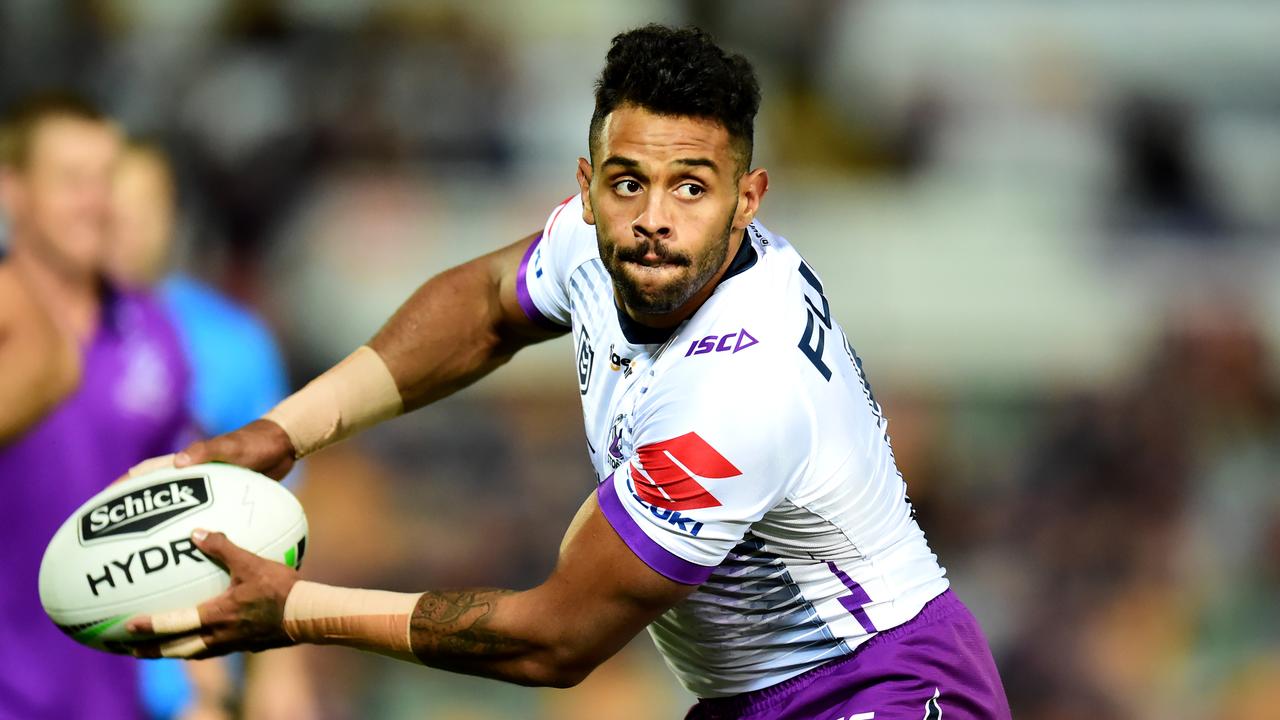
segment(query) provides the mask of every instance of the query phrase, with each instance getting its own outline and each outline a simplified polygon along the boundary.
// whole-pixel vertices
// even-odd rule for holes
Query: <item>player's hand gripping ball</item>
[[[46,613],[69,637],[92,648],[121,653],[153,649],[156,639],[148,632],[130,633],[125,626],[130,617],[194,610],[200,604],[223,595],[233,584],[227,565],[252,570],[252,574],[275,573],[277,584],[291,584],[305,549],[307,522],[301,505],[287,489],[261,474],[232,465],[206,464],[179,469],[165,468],[115,483],[82,505],[57,531],[44,554],[39,575],[39,593]],[[198,542],[191,533],[202,528],[220,531]],[[186,632],[161,627],[163,632]],[[268,569],[259,573],[258,562]]]

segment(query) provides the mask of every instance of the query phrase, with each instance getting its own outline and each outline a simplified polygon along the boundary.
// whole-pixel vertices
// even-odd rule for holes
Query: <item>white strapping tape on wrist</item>
[[[414,659],[411,644],[411,617],[422,594],[400,593],[377,590],[343,588],[299,580],[291,590],[284,607],[283,628],[293,641],[319,644],[340,643],[397,656],[406,659]]]
[[[403,402],[393,376],[381,357],[370,347],[362,346],[341,362],[280,403],[263,417],[279,425],[289,437],[297,457],[301,458],[378,423],[403,413]]]

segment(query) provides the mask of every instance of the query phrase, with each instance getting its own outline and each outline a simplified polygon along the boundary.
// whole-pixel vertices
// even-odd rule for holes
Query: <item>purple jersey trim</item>
[[[517,298],[520,306],[528,318],[537,325],[549,329],[563,331],[566,327],[543,314],[534,301],[529,291],[526,276],[529,263],[544,236],[540,233],[528,247],[518,267],[516,282]]]
[[[690,585],[700,585],[712,574],[714,567],[703,566],[683,559],[675,555],[649,537],[623,506],[618,495],[612,473],[597,489],[598,500],[601,510],[613,528],[632,551],[653,570],[674,581]]]

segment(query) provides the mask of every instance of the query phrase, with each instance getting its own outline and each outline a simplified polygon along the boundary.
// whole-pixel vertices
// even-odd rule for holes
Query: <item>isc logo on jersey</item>
[[[207,477],[191,477],[178,479],[135,490],[94,507],[80,517],[80,541],[84,543],[118,536],[144,534],[171,520],[209,503],[211,498]]]
[[[656,517],[695,536],[703,525],[681,514],[686,511],[721,506],[720,501],[694,478],[719,479],[734,477],[743,473],[695,432],[690,432],[672,439],[639,447],[630,467],[629,478],[632,497]]]
[[[714,352],[718,353],[727,352],[734,354],[759,343],[759,341],[743,328],[738,331],[720,335],[710,335],[691,342],[684,356],[686,357]]]

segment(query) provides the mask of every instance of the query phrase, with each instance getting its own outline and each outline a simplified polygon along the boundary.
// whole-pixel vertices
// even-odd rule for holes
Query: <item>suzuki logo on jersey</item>
[[[642,507],[646,509],[657,519],[663,520],[682,531],[696,537],[704,526],[702,522],[683,516],[679,510],[663,509],[650,504],[641,499],[637,493],[634,484],[631,480],[627,480],[627,484],[631,491],[631,495]]]
[[[580,394],[584,395],[588,392],[594,361],[594,350],[591,346],[590,339],[584,326],[580,332],[577,354],[577,368],[580,390]]]
[[[758,340],[752,336],[744,328],[736,332],[720,336],[710,335],[698,340],[691,342],[685,356],[698,355],[714,352],[729,352],[734,355],[739,351],[758,344]]]
[[[640,447],[632,464],[630,474],[638,498],[651,505],[668,510],[689,510],[721,506],[720,502],[694,478],[719,479],[742,475],[740,471],[697,434],[691,432],[673,439]]]

